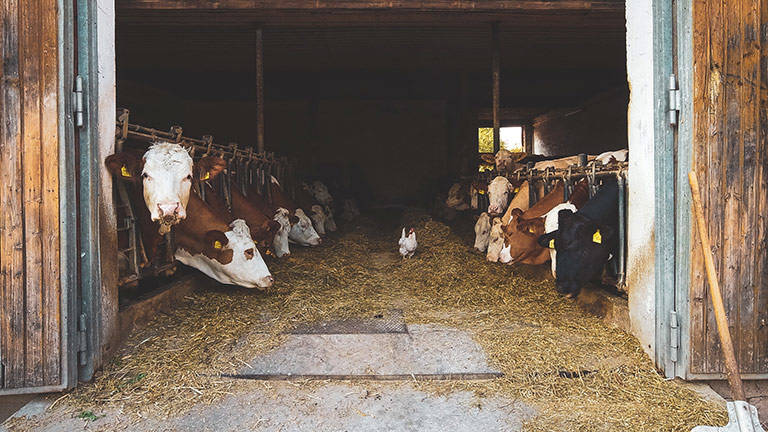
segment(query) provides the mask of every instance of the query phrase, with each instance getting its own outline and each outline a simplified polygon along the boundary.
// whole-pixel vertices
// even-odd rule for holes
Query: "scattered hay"
[[[134,333],[120,353],[90,384],[80,385],[66,402],[74,410],[119,407],[125,412],[169,416],[183,411],[198,403],[209,403],[254,384],[219,378],[218,374],[238,370],[257,354],[276,347],[283,339],[282,333],[300,323],[351,317],[368,317],[394,307],[403,308],[407,323],[436,323],[469,330],[488,353],[491,363],[505,374],[504,378],[488,381],[416,382],[417,388],[437,394],[460,390],[474,391],[478,397],[500,395],[533,404],[540,412],[525,428],[531,431],[621,430],[626,431],[686,431],[698,424],[724,424],[727,419],[724,410],[702,401],[696,394],[659,376],[633,337],[581,312],[572,302],[556,294],[551,280],[531,277],[527,269],[488,263],[447,227],[419,212],[406,212],[396,224],[362,218],[357,227],[335,235],[319,249],[297,249],[289,260],[269,262],[277,283],[267,292],[217,287],[191,295],[169,315],[159,315],[149,326]],[[401,226],[415,226],[420,246],[414,258],[405,260],[397,256],[397,240]],[[380,259],[389,252],[397,259]],[[324,383],[312,382],[302,386],[320,386]]]

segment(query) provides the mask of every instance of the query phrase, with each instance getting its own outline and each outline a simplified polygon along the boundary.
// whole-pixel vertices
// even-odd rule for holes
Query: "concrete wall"
[[[634,0],[626,2],[627,31],[627,65],[630,90],[628,140],[630,155],[630,164],[628,180],[628,248],[627,277],[631,326],[633,333],[651,358],[655,358],[655,338],[654,225],[654,147],[656,140],[654,134],[654,75],[653,22],[652,0]]]
[[[596,94],[580,105],[572,108],[553,110],[535,118],[533,123],[534,129],[534,153],[546,155],[567,155],[579,153],[598,154],[605,151],[627,148],[627,107],[629,95],[626,85]]]

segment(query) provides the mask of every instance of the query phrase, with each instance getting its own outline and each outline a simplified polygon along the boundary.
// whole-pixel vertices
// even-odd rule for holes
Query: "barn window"
[[[510,127],[504,127],[500,128],[500,148],[508,150],[512,152],[519,152],[523,151],[523,128],[520,126],[514,126]],[[478,128],[478,153],[493,153],[493,128],[484,128]]]
[[[500,148],[508,150],[512,152],[523,152],[523,128],[520,126],[513,126],[509,127],[500,127]],[[493,154],[493,128],[482,127],[478,129],[478,152],[481,154]],[[478,169],[479,172],[491,171],[494,167],[493,164],[484,161],[479,164]]]

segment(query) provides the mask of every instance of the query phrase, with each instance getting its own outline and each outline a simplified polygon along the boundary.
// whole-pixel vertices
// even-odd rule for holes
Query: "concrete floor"
[[[51,432],[68,432],[76,430],[101,431],[132,431],[136,432],[173,431],[217,432],[234,431],[361,431],[454,431],[458,432],[491,431],[521,431],[523,422],[535,414],[534,410],[523,403],[499,398],[476,398],[472,392],[454,392],[444,396],[431,395],[415,388],[411,383],[328,383],[313,389],[297,387],[295,383],[279,382],[267,384],[254,382],[253,389],[230,396],[212,405],[199,405],[179,417],[167,419],[150,418],[138,419],[124,415],[118,411],[94,412],[95,419],[89,420],[78,417],[78,413],[52,416],[43,414],[40,410],[27,417],[24,430]],[[6,429],[0,425],[0,431],[15,430],[11,421]]]

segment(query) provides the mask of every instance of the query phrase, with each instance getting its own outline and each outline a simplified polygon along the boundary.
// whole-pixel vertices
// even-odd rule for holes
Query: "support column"
[[[492,81],[493,85],[492,90],[492,110],[493,132],[493,145],[494,153],[498,152],[500,148],[500,121],[499,116],[500,94],[500,53],[499,30],[499,23],[495,21],[492,25]]]
[[[256,34],[255,46],[256,54],[256,98],[257,148],[257,152],[264,152],[264,95],[263,72],[263,32],[261,27],[256,27]]]

